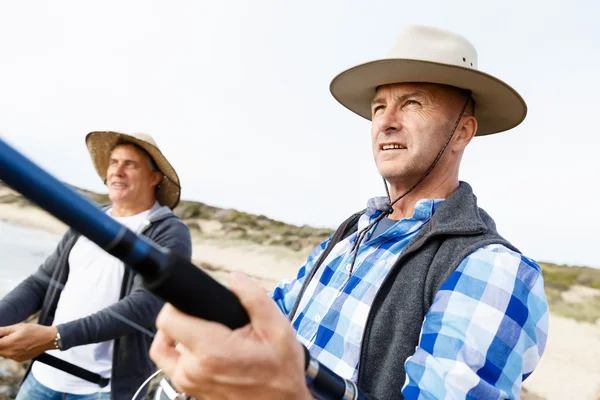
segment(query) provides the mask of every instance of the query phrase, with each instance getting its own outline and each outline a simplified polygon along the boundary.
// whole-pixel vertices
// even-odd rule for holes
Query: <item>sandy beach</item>
[[[37,229],[41,229],[51,233],[60,234],[64,233],[67,229],[66,225],[51,216],[47,213],[39,209],[30,207],[23,207],[13,204],[0,204],[0,220],[25,226]],[[3,194],[3,190],[5,193],[7,189],[0,188],[0,198]]]
[[[550,333],[546,351],[539,366],[523,385],[529,393],[548,400],[563,399],[600,400],[600,319],[595,324],[584,323],[551,314],[550,323]],[[198,265],[202,265],[222,283],[231,271],[242,271],[258,282],[267,290],[271,290],[279,280],[293,277],[306,258],[306,251],[297,252],[284,247],[272,246],[265,246],[233,239],[220,238],[211,234],[211,222],[207,221],[202,228],[203,234],[193,234],[193,260]],[[66,226],[44,212],[30,207],[21,207],[14,204],[0,204],[0,219],[14,223],[59,234],[65,231]],[[575,301],[584,301],[589,292],[567,294]]]
[[[580,323],[576,321],[551,314],[549,335],[547,344],[547,348],[541,361],[534,373],[525,382],[525,387],[543,398],[548,400],[569,399],[596,400],[600,399],[600,319],[595,325],[588,323]]]

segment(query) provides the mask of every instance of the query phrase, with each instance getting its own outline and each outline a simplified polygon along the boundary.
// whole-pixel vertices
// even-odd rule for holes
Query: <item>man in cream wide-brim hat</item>
[[[384,180],[387,196],[370,198],[365,209],[348,218],[333,236],[315,249],[295,279],[281,282],[268,299],[257,286],[239,278],[231,280],[231,287],[248,311],[252,323],[239,332],[222,329],[219,339],[202,339],[216,332],[213,324],[186,316],[171,308],[165,309],[157,320],[160,335],[154,340],[151,356],[182,392],[201,398],[311,398],[316,386],[306,386],[304,357],[299,341],[307,347],[311,356],[347,380],[348,398],[354,385],[371,399],[519,399],[522,381],[531,374],[544,351],[548,327],[548,309],[540,268],[499,234],[491,217],[479,206],[470,186],[457,178],[463,152],[475,135],[488,135],[512,129],[526,117],[526,104],[516,91],[497,78],[479,71],[476,49],[466,39],[454,33],[426,26],[408,26],[400,32],[396,43],[386,58],[362,64],[340,73],[331,83],[331,93],[342,105],[371,122],[372,149],[378,170]],[[190,351],[180,355],[168,350],[175,340]]]
[[[156,368],[149,357],[150,337],[135,326],[152,331],[163,302],[143,288],[141,278],[122,263],[76,232],[69,230],[59,245],[38,271],[19,285],[0,302],[0,341],[0,355],[20,361],[34,359],[16,398],[42,400],[60,398],[103,399],[131,399],[137,389]],[[110,132],[91,132],[85,139],[96,171],[107,186],[111,204],[104,209],[106,213],[130,229],[189,260],[191,256],[191,240],[188,228],[171,211],[180,199],[180,184],[176,173],[150,135]],[[40,310],[39,324],[18,324],[30,315]],[[65,286],[60,291],[48,282],[55,282]]]

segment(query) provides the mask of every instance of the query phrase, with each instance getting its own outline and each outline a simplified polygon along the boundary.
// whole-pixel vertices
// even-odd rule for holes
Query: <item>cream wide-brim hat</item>
[[[158,147],[155,141],[150,135],[141,133],[126,134],[112,131],[96,131],[88,134],[85,140],[95,169],[104,183],[106,183],[110,153],[119,141],[135,144],[144,149],[152,158],[160,171],[165,176],[160,183],[156,195],[157,201],[162,205],[174,209],[179,204],[181,189],[180,182],[177,174],[175,170],[162,153]]]
[[[335,77],[330,84],[330,90],[335,99],[351,111],[371,121],[371,104],[377,88],[382,85],[398,83],[433,83],[453,86],[471,91],[475,106],[475,116],[478,122],[477,136],[488,135],[508,130],[517,126],[525,119],[527,112],[526,103],[517,91],[499,79],[478,70],[477,50],[468,40],[452,32],[425,26],[409,25],[399,33],[396,43],[386,58],[364,63],[344,71]]]

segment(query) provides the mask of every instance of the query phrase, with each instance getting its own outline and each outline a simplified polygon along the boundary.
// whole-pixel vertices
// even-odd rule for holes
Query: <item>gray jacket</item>
[[[384,281],[374,299],[368,315],[361,347],[357,384],[369,399],[402,399],[401,390],[405,382],[404,362],[414,353],[419,342],[420,332],[425,316],[432,304],[435,295],[441,286],[467,256],[479,248],[492,244],[501,244],[513,250],[519,251],[497,233],[494,222],[486,212],[477,206],[477,200],[468,184],[461,182],[458,189],[444,201],[430,220],[409,243],[400,255]],[[361,213],[357,213],[344,222],[335,233],[331,242],[307,277],[290,314],[292,318],[306,288],[333,246],[356,228],[355,224]]]
[[[116,400],[130,400],[137,389],[155,369],[148,353],[152,339],[111,315],[116,313],[137,324],[151,331],[155,331],[154,324],[158,313],[163,305],[162,301],[143,288],[141,277],[126,267],[121,288],[120,301],[90,316],[56,326],[62,338],[64,349],[87,344],[115,340],[111,381],[112,398]],[[63,237],[56,249],[36,272],[21,283],[0,301],[0,327],[21,322],[34,313],[40,310],[39,324],[52,325],[61,292],[60,287],[66,283],[69,273],[68,257],[80,234],[70,229]],[[160,246],[170,249],[186,259],[191,259],[191,240],[189,230],[185,224],[173,214],[169,207],[154,206],[149,216],[146,226],[141,232]]]

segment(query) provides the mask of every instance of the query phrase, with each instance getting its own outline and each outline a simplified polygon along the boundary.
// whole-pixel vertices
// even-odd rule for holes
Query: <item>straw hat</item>
[[[416,25],[409,25],[399,33],[396,43],[385,58],[360,64],[341,73],[332,80],[330,90],[335,99],[350,110],[367,119],[371,119],[371,102],[378,86],[395,83],[434,83],[448,85],[471,91],[475,106],[475,115],[478,121],[478,136],[496,133],[511,129],[518,125],[525,119],[527,108],[525,101],[512,87],[495,77],[478,70],[478,62],[476,49],[468,40],[454,33],[436,28]]]
[[[174,209],[179,202],[181,189],[178,176],[175,170],[162,153],[154,140],[150,135],[141,133],[127,134],[110,131],[97,131],[89,133],[86,137],[86,144],[91,156],[93,164],[100,178],[106,183],[106,175],[108,167],[110,153],[119,141],[123,141],[137,145],[144,149],[152,158],[161,172],[163,173],[164,178],[159,185],[157,192],[157,200],[160,204],[168,207]]]

